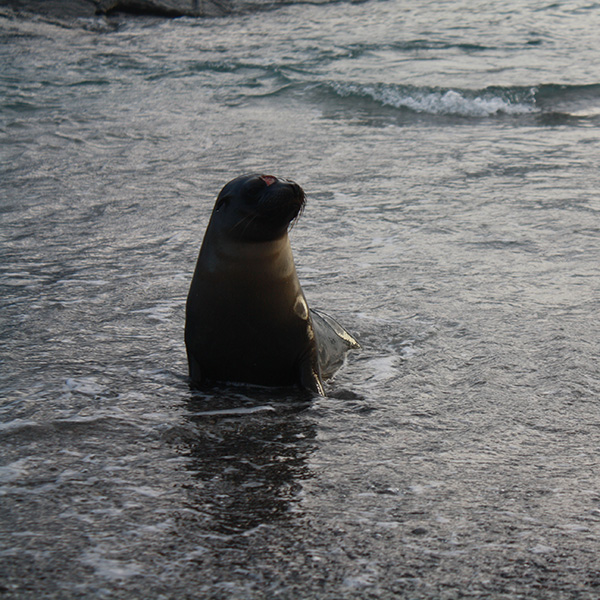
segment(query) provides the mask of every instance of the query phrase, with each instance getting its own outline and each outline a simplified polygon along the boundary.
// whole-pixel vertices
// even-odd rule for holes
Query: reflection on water
[[[209,528],[222,534],[243,533],[256,527],[287,519],[298,503],[297,495],[303,479],[311,475],[306,463],[307,456],[312,452],[317,425],[304,413],[310,402],[298,400],[274,399],[274,393],[254,388],[252,397],[224,389],[217,395],[203,395],[196,392],[188,402],[189,418],[194,425],[195,438],[187,440],[186,449],[191,459],[188,467],[196,483],[188,488],[190,502],[200,510],[210,516]]]

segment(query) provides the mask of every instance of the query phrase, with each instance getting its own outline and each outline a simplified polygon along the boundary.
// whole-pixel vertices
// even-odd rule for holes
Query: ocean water
[[[206,20],[121,19],[61,22],[19,18],[0,8],[0,91],[1,347],[0,588],[5,598],[316,599],[596,599],[600,594],[600,322],[600,3],[589,1],[385,1],[357,3],[297,4]],[[252,170],[293,178],[306,189],[309,204],[290,235],[298,270],[309,304],[336,317],[362,344],[327,387],[327,397],[310,400],[300,392],[223,385],[202,394],[189,391],[183,338],[184,303],[200,243],[216,194],[229,179]]]

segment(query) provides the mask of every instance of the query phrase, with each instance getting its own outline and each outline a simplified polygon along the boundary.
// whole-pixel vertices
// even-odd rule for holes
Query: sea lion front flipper
[[[343,363],[345,355],[348,350],[360,348],[359,343],[334,319],[325,313],[315,310],[311,308],[310,311],[312,323],[317,343],[319,364],[321,375],[326,378],[331,377],[339,368]]]
[[[309,354],[300,362],[299,369],[299,376],[300,386],[304,389],[312,391],[321,396],[325,396],[323,385],[314,360]]]
[[[202,379],[202,372],[199,363],[195,357],[189,351],[187,352],[189,369],[189,374],[192,384],[197,384],[201,383]]]

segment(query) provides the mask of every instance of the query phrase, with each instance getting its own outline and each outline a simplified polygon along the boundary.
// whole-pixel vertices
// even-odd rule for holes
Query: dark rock
[[[1,6],[10,8],[16,13],[21,15],[30,13],[50,17],[67,19],[93,17],[98,9],[98,3],[92,0],[2,0]]]
[[[111,15],[116,14],[124,14],[150,16],[173,18],[184,16],[192,17],[221,16],[230,12],[228,0],[99,0],[97,14]]]
[[[21,15],[34,14],[59,19],[89,18],[98,15],[109,15],[122,14],[172,18],[185,16],[190,17],[221,16],[231,12],[231,0],[0,0],[0,6],[10,8],[16,13]]]

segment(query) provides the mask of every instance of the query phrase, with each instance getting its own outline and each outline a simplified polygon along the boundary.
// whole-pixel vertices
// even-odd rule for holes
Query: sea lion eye
[[[229,201],[230,197],[227,193],[218,197],[217,201],[214,208],[215,211],[218,211]]]

